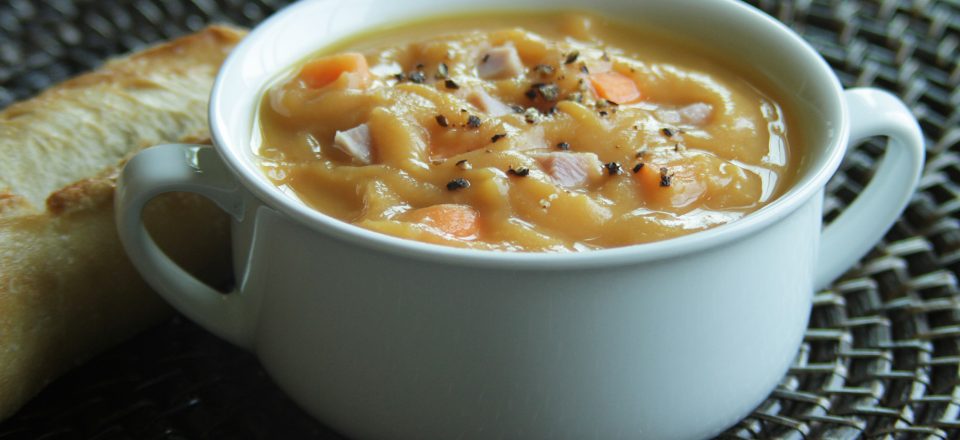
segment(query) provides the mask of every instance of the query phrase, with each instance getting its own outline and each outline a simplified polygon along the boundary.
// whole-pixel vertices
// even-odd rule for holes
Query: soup
[[[379,29],[332,44],[289,70],[264,92],[258,115],[256,154],[265,173],[273,182],[314,209],[345,222],[393,236],[458,247],[511,251],[577,251],[631,245],[676,237],[735,221],[771,202],[793,183],[801,156],[788,114],[769,83],[727,57],[658,32],[637,29],[586,12],[446,16]]]

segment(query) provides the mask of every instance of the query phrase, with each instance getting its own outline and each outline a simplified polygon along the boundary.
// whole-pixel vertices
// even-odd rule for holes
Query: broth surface
[[[574,251],[630,245],[676,237],[734,221],[776,199],[795,179],[800,155],[795,133],[788,129],[788,114],[766,82],[721,54],[653,32],[638,30],[589,13],[509,13],[439,17],[359,34],[328,47],[294,67],[265,92],[258,113],[259,144],[254,146],[264,172],[274,183],[313,208],[348,223],[395,236],[453,246],[512,251]]]

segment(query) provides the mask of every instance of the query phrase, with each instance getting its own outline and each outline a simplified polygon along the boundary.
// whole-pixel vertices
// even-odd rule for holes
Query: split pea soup
[[[313,209],[353,225],[394,236],[444,245],[489,250],[550,252],[583,251],[657,241],[701,231],[735,221],[775,200],[795,180],[802,154],[789,112],[767,80],[708,47],[649,29],[639,29],[590,13],[558,12],[446,16],[381,28],[351,37],[324,48],[288,70],[264,91],[258,112],[256,156],[268,179]]]

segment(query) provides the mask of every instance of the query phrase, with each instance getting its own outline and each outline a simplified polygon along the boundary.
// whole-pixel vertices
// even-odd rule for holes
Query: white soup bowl
[[[127,163],[120,180],[116,209],[119,234],[131,258],[148,282],[181,312],[223,338],[255,352],[273,379],[306,410],[342,433],[360,438],[477,438],[661,439],[706,437],[743,418],[770,393],[787,370],[803,337],[814,290],[823,287],[861,257],[899,215],[915,187],[923,162],[923,143],[916,121],[898,99],[874,89],[843,90],[827,64],[802,39],[775,20],[739,2],[721,0],[639,1],[615,0],[404,0],[318,0],[296,3],[259,25],[230,55],[218,77],[211,97],[209,117],[214,146],[164,145],[146,150]],[[512,253],[454,249],[382,235],[338,221],[312,209],[275,187],[260,170],[251,147],[257,104],[266,84],[294,63],[327,44],[370,27],[441,13],[520,9],[584,8],[641,26],[661,27],[694,39],[759,71],[787,93],[806,143],[800,178],[785,195],[744,219],[703,232],[661,242],[572,254]],[[193,191],[211,198],[233,217],[233,240],[237,287],[231,294],[220,294],[183,271],[158,249],[144,229],[140,213],[149,199],[168,191]],[[823,191],[850,142],[876,135],[891,136],[889,147],[871,183],[833,224],[821,230]]]

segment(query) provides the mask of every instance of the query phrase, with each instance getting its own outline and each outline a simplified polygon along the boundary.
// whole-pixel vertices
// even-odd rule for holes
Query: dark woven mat
[[[960,2],[955,1],[758,1],[760,7],[795,28],[825,56],[846,86],[875,85],[900,94],[920,120],[927,140],[928,163],[921,187],[905,214],[870,255],[828,291],[817,293],[808,331],[793,367],[775,392],[754,413],[723,435],[730,438],[960,438],[960,293],[956,277],[960,268],[960,155]],[[0,424],[0,439],[327,439],[340,438],[297,408],[269,381],[253,357],[217,339],[181,318],[177,318],[91,361],[57,381],[12,418]],[[101,63],[105,58],[198,29],[215,20],[251,26],[286,1],[197,0],[69,1],[0,0],[0,107],[31,96],[42,89]],[[860,191],[884,145],[875,140],[848,155],[841,172],[829,183],[826,216],[829,220]]]

